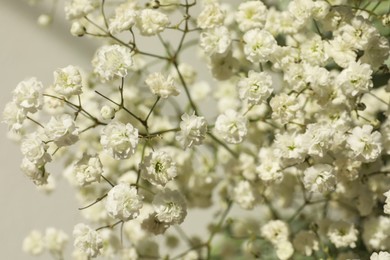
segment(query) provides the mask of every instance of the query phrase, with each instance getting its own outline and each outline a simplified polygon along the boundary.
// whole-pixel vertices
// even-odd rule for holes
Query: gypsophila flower
[[[281,260],[285,260],[290,259],[293,254],[294,254],[294,250],[293,245],[287,240],[283,240],[285,241],[280,241],[279,243],[275,245],[277,258],[278,257]]]
[[[23,243],[23,251],[32,255],[36,256],[42,254],[44,250],[45,245],[44,244],[44,239],[43,235],[40,231],[36,230],[33,230],[24,238]]]
[[[273,97],[270,101],[270,105],[272,109],[272,118],[282,123],[286,123],[295,118],[298,112],[301,108],[301,106],[298,99],[291,95],[287,95],[286,93],[282,93]]]
[[[390,258],[390,253],[383,251],[378,252],[380,253],[375,252],[370,256],[370,260],[389,260]]]
[[[127,2],[118,6],[115,10],[115,15],[109,22],[109,30],[111,34],[114,34],[122,32],[129,29],[135,24],[136,20],[137,12],[135,2]]]
[[[113,45],[103,46],[99,48],[96,52],[94,57],[92,61],[92,64],[94,68],[94,72],[100,76],[102,80],[111,80],[114,76],[125,77],[129,69],[133,64],[132,55],[129,49],[125,47],[120,45],[115,44]]]
[[[99,5],[99,1],[97,0],[67,0],[65,4],[65,11],[66,19],[70,20],[74,19],[81,18],[85,16],[96,9]]]
[[[151,184],[164,186],[171,180],[177,176],[177,170],[175,162],[172,159],[166,152],[162,151],[156,151],[151,153],[144,157],[143,164],[142,162],[140,166],[142,179],[143,178],[151,183]]]
[[[187,208],[186,204],[185,199],[181,193],[177,190],[173,190],[166,188],[159,192],[154,196],[152,204],[154,209],[156,213],[156,218],[161,222],[166,223],[170,225],[177,224],[181,224],[184,220],[187,214]]]
[[[257,72],[250,70],[246,78],[241,79],[237,84],[239,96],[241,100],[247,100],[249,104],[254,105],[266,100],[271,94],[273,90],[272,87],[272,79],[270,75],[266,72]]]
[[[267,16],[267,7],[260,1],[248,1],[242,3],[238,6],[238,10],[235,15],[236,20],[241,31],[245,32],[249,30],[254,28],[258,28],[262,29],[264,27]]]
[[[368,64],[362,64],[359,62],[351,62],[348,67],[341,72],[338,76],[336,80],[337,84],[341,87],[343,91],[347,96],[351,96],[353,97],[359,94],[364,93],[370,90],[373,86],[371,79],[372,70]]]
[[[151,36],[163,31],[169,24],[170,23],[169,19],[167,15],[159,11],[151,9],[143,9],[138,15],[136,18],[136,25],[142,35],[149,36]]]
[[[248,210],[253,208],[256,202],[256,198],[254,189],[248,181],[244,180],[243,180],[239,182],[238,182],[234,188],[232,193],[232,197],[233,201],[237,203],[241,208]]]
[[[175,85],[173,77],[169,74],[166,78],[162,73],[158,72],[154,72],[156,73],[149,74],[147,78],[146,77],[145,82],[149,87],[153,94],[163,98],[167,98],[172,95],[176,96],[180,94],[180,92]]]
[[[74,167],[73,171],[76,178],[77,182],[80,186],[84,186],[90,184],[94,182],[100,182],[101,176],[103,173],[103,166],[98,156],[96,155],[90,155],[86,153],[84,153],[82,158],[74,165]]]
[[[87,255],[87,257],[95,257],[99,255],[100,254],[103,247],[103,242],[101,237],[98,232],[92,229],[88,226],[82,223],[75,225],[73,232],[74,240],[74,246],[79,250]]]
[[[108,192],[105,207],[110,216],[125,221],[136,218],[139,214],[139,210],[142,208],[143,204],[142,202],[143,196],[138,194],[136,187],[130,185],[125,183],[120,183],[114,187]]]
[[[86,29],[83,24],[78,21],[73,21],[75,22],[72,22],[70,33],[74,36],[81,37],[86,33]]]
[[[110,106],[106,105],[105,105],[101,108],[100,113],[103,119],[107,120],[109,119],[113,119],[115,116],[116,110]]]
[[[327,235],[332,243],[337,247],[335,248],[345,247],[349,247],[353,248],[356,247],[356,243],[358,238],[358,231],[354,226],[352,223],[350,223],[343,221],[337,221],[335,222],[334,222],[330,225],[328,230]]]
[[[305,170],[303,180],[304,185],[306,189],[312,192],[318,192],[325,193],[334,190],[336,184],[336,180],[334,170],[332,165],[326,164],[315,164]]]
[[[201,47],[204,51],[206,55],[222,54],[222,55],[226,53],[230,48],[231,44],[231,37],[228,29],[224,26],[219,26],[207,30],[201,33],[200,36],[199,43]]]
[[[229,143],[236,144],[242,142],[247,133],[247,122],[246,118],[239,114],[235,110],[229,109],[222,114],[217,117],[215,124],[215,128],[217,132],[225,141]]]
[[[307,256],[311,256],[315,251],[319,250],[319,243],[318,239],[313,231],[306,231],[302,230],[294,237],[293,244],[295,249],[301,253]]]
[[[138,130],[129,123],[125,125],[125,124],[118,122],[111,122],[102,129],[100,142],[104,149],[114,158],[118,160],[127,158],[131,155],[135,153],[135,150],[138,143]]]
[[[64,68],[60,68],[55,71],[54,72],[54,83],[53,90],[60,95],[64,96],[64,97],[68,98],[74,95],[78,95],[82,93],[82,79],[81,75],[79,71],[75,66],[70,65]]]
[[[25,157],[27,159],[38,166],[42,166],[43,165],[47,162],[51,162],[51,157],[47,152],[48,145],[43,142],[42,137],[39,133],[34,132],[32,134],[25,136],[21,143],[21,151],[22,153]]]
[[[262,236],[273,244],[276,245],[281,242],[284,241],[288,240],[289,232],[288,225],[284,222],[280,220],[271,220],[261,227],[260,231]]]
[[[21,109],[13,102],[10,102],[6,104],[2,114],[3,118],[2,122],[6,123],[8,126],[9,131],[19,131],[22,127],[23,123],[26,118],[26,116],[25,112]]]
[[[277,46],[277,42],[274,38],[268,31],[259,29],[260,28],[256,28],[248,31],[244,34],[243,39],[245,43],[244,48],[244,52],[248,60],[254,63],[265,62],[269,60],[271,56],[276,50]]]
[[[13,93],[13,101],[22,111],[32,113],[36,112],[41,108],[42,104],[42,93],[43,87],[42,83],[35,78],[30,78],[23,81],[18,84],[15,89]]]
[[[54,256],[58,256],[60,257],[62,256],[69,239],[68,235],[64,232],[64,231],[53,228],[47,228],[45,232],[44,240],[46,249]]]
[[[180,132],[177,133],[176,140],[180,142],[184,149],[192,147],[194,145],[200,145],[204,139],[207,132],[207,123],[204,117],[199,117],[194,114],[190,115],[185,113],[181,117],[182,121],[180,123]]]
[[[48,182],[49,173],[46,171],[44,165],[38,165],[30,161],[26,158],[23,158],[20,168],[23,173],[32,180],[34,184],[39,186],[47,184]]]
[[[49,140],[53,141],[58,147],[67,146],[73,144],[79,140],[79,131],[74,122],[73,117],[68,114],[64,114],[59,117],[52,117],[49,122],[45,126],[45,133]]]
[[[358,126],[352,129],[351,133],[346,140],[355,157],[356,158],[364,162],[369,162],[373,161],[378,158],[381,153],[382,149],[381,138],[381,134],[377,131],[372,132],[374,126],[370,125],[364,125],[361,127]]]
[[[197,18],[197,22],[198,26],[202,29],[208,29],[216,27],[222,25],[225,17],[225,15],[220,6],[218,3],[209,3],[211,4],[206,4]]]

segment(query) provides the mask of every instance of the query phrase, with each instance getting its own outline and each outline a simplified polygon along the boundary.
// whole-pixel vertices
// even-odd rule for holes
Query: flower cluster
[[[390,75],[388,66],[390,53],[388,1],[312,0],[253,0],[241,1],[205,0],[200,2],[188,0],[132,1],[67,0],[64,12],[72,35],[105,40],[91,59],[93,70],[89,71],[72,65],[54,70],[53,85],[45,87],[37,78],[26,79],[17,85],[11,101],[4,108],[3,119],[13,137],[20,145],[23,158],[20,170],[41,189],[54,189],[51,179],[61,178],[46,171],[48,164],[61,158],[64,163],[64,176],[75,189],[84,221],[74,227],[74,259],[88,259],[101,256],[111,259],[236,259],[240,258],[283,259],[390,259]],[[24,240],[23,249],[34,256],[47,249],[54,257],[61,258],[68,237],[60,231],[49,228],[45,235],[35,230]],[[196,207],[214,212],[207,236],[193,239],[180,226]],[[243,213],[239,209],[255,213],[256,220]],[[163,235],[166,239],[166,247],[154,235]],[[172,248],[184,249],[176,255]]]

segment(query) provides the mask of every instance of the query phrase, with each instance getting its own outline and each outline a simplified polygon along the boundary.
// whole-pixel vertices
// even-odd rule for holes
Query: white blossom
[[[268,72],[256,72],[252,70],[248,72],[247,77],[240,80],[237,85],[240,99],[243,100],[247,100],[249,104],[253,104],[253,105],[261,103],[262,101],[266,101],[271,94],[273,90],[272,85],[272,79]]]
[[[111,122],[103,128],[101,132],[101,137],[100,142],[105,150],[114,158],[118,160],[127,158],[134,154],[138,143],[138,130],[129,123],[125,125],[125,124],[118,122]]]
[[[49,140],[52,141],[59,147],[71,145],[79,140],[79,131],[75,124],[73,117],[68,114],[64,114],[58,117],[52,117],[49,122],[45,126],[45,133]]]
[[[54,83],[53,90],[57,93],[63,96],[68,98],[74,95],[78,95],[82,93],[82,79],[81,75],[79,71],[75,66],[70,65],[64,68],[60,68],[55,71],[54,72]]]
[[[368,92],[373,86],[373,82],[371,80],[371,75],[373,72],[368,64],[362,64],[359,62],[351,62],[338,76],[336,80],[337,84],[341,87],[343,91],[347,96],[351,96],[353,97],[359,94]]]
[[[74,242],[74,246],[79,250],[87,255],[87,257],[96,257],[100,254],[103,247],[103,241],[99,233],[88,226],[86,224],[80,223],[75,226],[73,230]]]
[[[375,252],[374,251],[370,257],[370,260],[389,260],[390,258],[390,253],[383,251],[378,252],[380,253]]]
[[[158,72],[154,72],[156,73],[149,74],[147,78],[146,77],[145,82],[149,87],[153,94],[154,94],[162,98],[167,98],[172,95],[176,96],[180,94],[180,92],[175,85],[173,77],[169,74],[166,78],[162,73]]]
[[[120,45],[115,44],[113,45],[103,46],[99,48],[96,52],[94,57],[92,61],[92,64],[94,68],[94,72],[100,76],[102,80],[110,80],[115,76],[124,77],[127,75],[128,71],[133,64],[132,55],[129,49],[125,47]]]
[[[127,2],[118,6],[115,10],[115,16],[111,19],[109,21],[109,30],[111,34],[114,34],[122,32],[129,29],[134,25],[135,25],[137,15],[138,15],[135,4],[134,2]]]
[[[190,115],[186,113],[181,116],[182,121],[180,123],[180,133],[179,131],[175,139],[185,148],[189,148],[195,145],[200,145],[205,138],[207,131],[207,123],[204,117],[199,117],[194,114]]]
[[[277,43],[273,36],[267,31],[257,28],[248,31],[244,34],[243,39],[245,43],[244,48],[244,52],[248,60],[254,63],[265,62],[269,60],[272,54],[276,51]]]
[[[49,173],[46,171],[44,166],[40,165],[38,165],[30,161],[26,158],[25,157],[22,161],[20,168],[23,173],[32,180],[34,184],[39,186],[42,185],[46,185],[48,182]]]
[[[13,93],[13,102],[21,109],[26,113],[28,112],[33,113],[37,112],[41,107],[43,102],[42,97],[42,93],[43,87],[42,83],[35,78],[30,78],[23,81],[18,84],[15,89]]]
[[[169,24],[170,23],[169,19],[167,15],[159,11],[151,9],[142,9],[136,18],[136,25],[142,35],[149,36],[151,36],[163,31]]]
[[[269,241],[274,245],[276,245],[281,242],[288,240],[289,232],[288,224],[280,220],[271,220],[261,227],[260,232],[261,232],[261,236],[268,240]]]
[[[81,186],[84,186],[90,184],[94,182],[100,182],[101,176],[103,173],[103,166],[98,156],[96,155],[90,155],[86,153],[84,153],[82,158],[74,165],[73,171],[78,184]]]
[[[352,223],[350,223],[343,221],[338,221],[331,223],[327,232],[327,235],[332,243],[337,247],[335,248],[346,247],[356,248],[356,243],[358,239],[358,231],[354,226]]]
[[[42,166],[43,165],[47,162],[51,162],[51,157],[47,152],[48,147],[47,144],[45,144],[41,138],[42,136],[36,132],[29,135],[28,135],[22,140],[21,145],[21,151],[22,153],[25,157],[27,159],[38,166]]]
[[[71,20],[83,17],[95,10],[99,5],[99,1],[97,0],[67,0],[65,4],[65,9],[66,19]]]
[[[318,192],[325,193],[334,190],[336,184],[336,180],[333,167],[328,164],[315,164],[305,170],[304,174],[303,181],[305,188],[312,192]]]
[[[8,129],[11,131],[18,131],[22,128],[24,120],[26,119],[26,115],[24,111],[17,106],[14,102],[8,102],[5,106],[5,107],[2,114],[3,118],[2,122],[6,123],[8,125]]]
[[[381,135],[378,131],[373,131],[373,125],[364,125],[361,127],[358,126],[352,129],[351,133],[346,140],[355,157],[360,160],[364,162],[371,162],[377,159],[380,155],[382,150]]]
[[[47,228],[45,232],[44,240],[45,242],[45,246],[53,256],[62,256],[69,239],[68,235],[63,231],[58,229],[52,228]]]
[[[267,8],[262,1],[249,1],[241,3],[238,7],[238,11],[235,13],[235,17],[238,24],[240,30],[244,32],[254,28],[263,28],[265,24],[267,17]]]
[[[197,18],[197,22],[198,26],[202,29],[208,29],[216,27],[222,25],[225,18],[225,15],[223,11],[218,3],[209,3],[211,4],[206,4]]]
[[[253,208],[256,203],[256,198],[254,189],[251,185],[249,181],[243,180],[239,182],[238,182],[233,189],[232,196],[233,200],[242,208],[248,210],[253,209]]]
[[[187,214],[187,207],[184,196],[178,191],[166,188],[159,192],[154,196],[152,204],[154,209],[156,213],[156,218],[161,222],[166,223],[170,225],[177,224],[181,224],[184,220]]]
[[[155,151],[145,156],[143,162],[140,166],[141,170],[141,176],[152,184],[157,185],[165,186],[169,181],[176,177],[177,173],[177,169],[176,164],[170,156],[166,152],[162,151]]]
[[[230,49],[231,45],[231,37],[228,29],[224,26],[219,26],[207,30],[202,32],[200,35],[199,43],[201,47],[207,55],[221,54],[223,55],[224,54]]]
[[[227,142],[232,144],[236,144],[242,142],[244,138],[247,134],[247,122],[246,118],[241,115],[234,110],[230,109],[217,117],[215,124],[215,128],[218,134]]]
[[[41,232],[37,230],[33,230],[24,238],[23,243],[23,251],[30,254],[35,256],[39,255],[43,253],[45,248],[44,238],[42,232]]]

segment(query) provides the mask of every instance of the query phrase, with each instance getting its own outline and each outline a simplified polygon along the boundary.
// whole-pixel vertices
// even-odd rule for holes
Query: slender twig
[[[102,200],[106,197],[107,197],[108,194],[107,193],[102,196],[98,198],[93,202],[89,204],[86,206],[79,208],[77,209],[82,210],[83,210],[92,206],[96,204]]]

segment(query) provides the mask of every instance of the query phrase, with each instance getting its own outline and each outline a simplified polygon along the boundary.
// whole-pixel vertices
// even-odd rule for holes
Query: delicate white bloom
[[[375,252],[370,256],[370,260],[389,260],[390,258],[390,253],[383,251],[378,252],[380,253]]]
[[[136,20],[137,13],[135,3],[133,2],[126,2],[126,3],[119,5],[115,10],[115,15],[109,22],[109,30],[111,34],[115,34],[129,29],[135,24]]]
[[[370,65],[366,64],[362,64],[359,62],[351,62],[348,67],[341,72],[337,77],[336,81],[338,85],[342,88],[343,92],[348,96],[352,96],[353,97],[359,94],[368,92],[373,86],[373,82],[371,80],[373,71],[371,70]]]
[[[287,123],[291,120],[295,119],[298,112],[301,108],[301,103],[300,105],[299,100],[292,95],[287,95],[286,93],[282,93],[273,97],[270,101],[270,105],[272,109],[272,117],[273,119],[281,122],[282,123]]]
[[[262,30],[258,28],[256,28],[248,31],[244,34],[243,39],[245,43],[244,48],[244,52],[248,60],[255,63],[268,61],[273,53],[275,52],[277,47],[277,43],[273,36],[266,30]]]
[[[63,114],[59,117],[52,117],[49,122],[45,126],[45,133],[49,140],[52,141],[59,147],[71,145],[79,140],[79,131],[74,122],[73,117],[68,114]]]
[[[167,98],[172,95],[176,96],[180,94],[180,92],[175,85],[173,77],[169,74],[166,78],[162,73],[158,72],[154,72],[156,73],[149,74],[147,78],[146,77],[145,82],[149,87],[153,94],[154,94],[161,97],[162,98]]]
[[[251,29],[256,28],[263,28],[265,24],[267,17],[267,7],[260,1],[249,1],[241,3],[238,7],[238,10],[235,15],[236,20],[241,31],[245,32]]]
[[[69,239],[68,235],[64,232],[64,231],[53,228],[47,228],[45,232],[44,240],[45,242],[45,246],[49,251],[49,252],[55,256],[61,256],[63,253]]]
[[[363,50],[367,45],[370,39],[374,37],[377,33],[376,28],[361,16],[358,16],[351,19],[350,23],[351,24],[347,23],[339,27],[335,34],[341,36],[345,41],[350,43],[354,48]]]
[[[349,247],[353,248],[356,247],[356,243],[358,239],[358,231],[354,226],[352,223],[350,223],[342,221],[336,221],[338,222],[333,222],[329,227],[328,232],[327,230],[327,235],[332,243],[337,247],[335,248],[345,247]]]
[[[324,19],[329,12],[331,8],[330,4],[326,1],[322,0],[318,0],[313,3],[312,13],[313,17],[313,18],[317,20],[321,20]]]
[[[274,245],[276,245],[281,242],[288,240],[289,233],[289,229],[287,224],[284,222],[280,220],[271,220],[261,227],[260,231],[261,233],[262,238],[263,237],[269,241]]]
[[[74,95],[78,95],[82,93],[82,79],[81,75],[79,71],[75,66],[70,65],[64,68],[60,68],[55,71],[54,72],[54,83],[53,90],[60,95],[64,96],[64,97],[68,98]]]
[[[233,144],[237,144],[243,141],[243,139],[247,134],[247,122],[246,118],[235,111],[235,110],[229,109],[217,117],[215,124],[215,128],[218,134],[227,142]]]
[[[94,72],[98,74],[103,80],[111,80],[114,76],[125,77],[129,69],[133,63],[132,56],[130,50],[126,47],[119,45],[115,44],[113,45],[103,46],[99,48],[96,52],[94,57],[92,61],[92,64],[94,68]]]
[[[309,63],[313,65],[324,65],[328,59],[329,57],[325,50],[325,44],[323,40],[318,36],[314,36],[316,37],[313,37],[309,40],[304,41],[300,47],[300,53],[301,57],[304,61]]]
[[[92,229],[88,226],[82,223],[80,223],[75,226],[73,231],[74,241],[74,246],[79,250],[84,253],[89,257],[95,257],[99,255],[100,254],[103,247],[103,241],[101,237],[98,232]]]
[[[22,127],[23,123],[26,118],[26,114],[24,113],[23,109],[20,109],[14,102],[10,102],[6,104],[2,114],[3,118],[2,122],[6,123],[8,125],[8,129],[11,131],[19,131]]]
[[[156,213],[156,217],[160,222],[164,222],[171,225],[174,224],[181,224],[184,220],[187,214],[187,208],[185,200],[183,196],[179,191],[166,188],[155,195],[152,203]]]
[[[24,238],[23,243],[23,251],[32,255],[36,256],[42,254],[44,250],[45,245],[43,235],[40,231],[36,230],[33,230]]]
[[[261,103],[262,101],[266,101],[271,94],[273,90],[272,85],[272,77],[266,72],[257,72],[250,70],[246,78],[241,79],[237,84],[239,96],[241,100],[247,100],[249,104],[253,104],[253,105]]]
[[[382,150],[381,135],[378,131],[373,131],[373,125],[364,125],[361,127],[358,126],[352,129],[351,133],[346,140],[350,148],[353,152],[355,157],[360,160],[364,162],[371,162],[376,160],[380,155]]]
[[[204,50],[205,54],[210,56],[216,54],[224,54],[230,49],[231,45],[231,37],[228,29],[224,26],[218,26],[205,31],[200,34],[200,36],[199,43],[203,50]]]
[[[116,110],[110,106],[109,105],[105,105],[101,108],[100,113],[103,119],[107,120],[109,119],[113,119],[115,116]]]
[[[304,174],[303,181],[305,188],[312,192],[318,192],[325,193],[334,190],[336,184],[336,180],[334,172],[334,168],[328,164],[315,164],[305,170]]]
[[[80,186],[84,186],[94,182],[100,182],[101,176],[103,172],[103,166],[98,156],[96,155],[90,155],[86,153],[84,153],[82,158],[74,165],[73,171],[76,178],[77,182]]]
[[[345,41],[342,37],[336,36],[335,38],[324,43],[325,45],[325,50],[329,57],[330,56],[334,60],[336,64],[344,68],[348,67],[348,65],[356,60],[357,55],[354,48],[353,47],[349,42]]]
[[[388,190],[388,191],[384,193],[384,195],[386,198],[384,208],[384,213],[386,214],[390,214],[390,190]]]
[[[147,36],[151,36],[163,31],[169,24],[170,23],[169,19],[167,15],[159,11],[151,9],[143,9],[138,15],[136,20],[136,24],[141,34]]]
[[[332,142],[332,138],[334,134],[334,130],[331,125],[325,124],[315,123],[317,124],[311,124],[307,125],[305,134],[303,138],[305,142],[309,155],[312,155],[321,157],[325,156],[327,151],[330,149]]]
[[[186,113],[181,116],[182,121],[180,123],[180,132],[177,133],[176,140],[181,143],[184,149],[192,147],[194,145],[200,145],[205,138],[207,131],[207,123],[204,117],[199,117],[194,114],[190,115]]]
[[[256,167],[256,174],[257,172],[259,178],[266,183],[273,182],[278,182],[283,179],[283,174],[281,170],[280,164],[278,160],[273,160],[265,159],[260,165]]]
[[[288,7],[288,11],[302,24],[307,22],[307,20],[311,18],[313,9],[314,7],[314,1],[310,0],[292,0],[294,1],[290,1]]]
[[[283,240],[285,241],[281,241],[277,244],[275,244],[276,249],[276,253],[277,257],[281,260],[285,260],[290,259],[294,252],[294,249],[292,243],[287,240]]]
[[[208,29],[219,26],[223,25],[224,20],[225,18],[225,14],[218,3],[211,3],[205,5],[201,12],[198,16],[197,21],[198,26],[202,29]]]
[[[301,253],[307,256],[311,256],[313,253],[313,251],[315,251],[319,250],[319,242],[317,237],[315,233],[311,231],[299,231],[299,232],[295,237],[293,241],[294,248]]]
[[[135,150],[138,143],[138,130],[129,123],[125,125],[125,124],[118,122],[111,122],[102,129],[100,142],[103,146],[106,151],[114,158],[118,160],[127,158],[131,155],[135,153]]]
[[[71,29],[70,31],[73,36],[81,37],[86,33],[86,29],[82,23],[78,21],[74,21],[74,23],[73,21],[71,25]]]
[[[120,183],[111,189],[108,193],[106,202],[105,207],[110,216],[125,221],[138,217],[140,209],[142,208],[143,204],[142,200],[143,196],[138,194],[136,187],[130,185],[125,183]]]
[[[151,153],[144,157],[143,163],[140,166],[142,179],[143,178],[151,183],[151,184],[164,186],[171,180],[176,177],[177,173],[176,163],[172,159],[166,152],[162,151],[156,151]]]
[[[28,177],[32,180],[34,184],[39,186],[41,185],[45,185],[48,183],[48,179],[49,175],[46,171],[44,166],[38,165],[35,164],[28,160],[29,159],[24,158],[20,167],[21,171]]]
[[[65,4],[65,11],[66,19],[70,20],[74,19],[81,18],[85,16],[95,10],[99,5],[99,1],[97,0],[67,0]]]
[[[306,150],[304,146],[303,138],[302,134],[293,133],[289,132],[286,132],[282,134],[276,134],[274,143],[275,147],[274,150],[274,154],[277,158],[282,159],[282,162],[287,165],[290,165],[304,161],[306,154]]]
[[[28,135],[22,140],[21,145],[21,151],[22,153],[25,157],[27,159],[38,166],[41,166],[48,162],[52,161],[50,156],[47,152],[47,145],[42,141],[41,137],[42,136],[37,133],[33,133],[33,134]]]
[[[243,180],[239,182],[238,182],[233,189],[232,195],[232,199],[242,208],[248,210],[253,209],[254,206],[256,202],[256,199],[255,192],[249,181]]]
[[[389,42],[387,38],[379,35],[377,35],[371,38],[370,38],[365,48],[363,56],[359,59],[362,63],[370,64],[372,69],[374,70],[380,67],[388,58],[390,53],[390,49]]]
[[[43,87],[42,83],[35,78],[30,78],[23,81],[18,84],[15,89],[13,93],[13,102],[21,109],[26,113],[28,112],[33,113],[37,112],[41,108],[42,104],[42,93]]]

